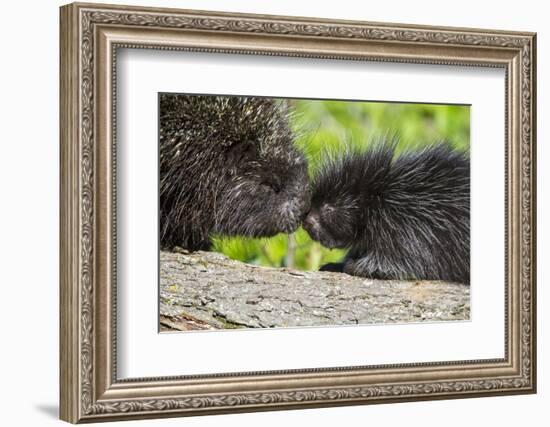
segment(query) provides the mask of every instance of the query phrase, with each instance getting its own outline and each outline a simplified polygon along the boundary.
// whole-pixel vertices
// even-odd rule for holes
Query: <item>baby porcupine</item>
[[[310,195],[306,161],[302,153],[295,147],[288,121],[288,110],[281,100],[251,97],[160,94],[160,244],[162,248],[182,247],[190,250],[209,249],[211,235],[265,237],[282,232],[292,232],[299,226],[309,208]]]
[[[329,159],[313,179],[312,209],[304,221],[304,227],[313,239],[330,248],[348,248],[349,252],[342,264],[328,264],[321,269],[345,272],[352,275],[381,279],[412,279],[441,280],[470,283],[470,165],[468,156],[444,143],[432,145],[416,151],[407,151],[395,156],[395,143],[376,144],[362,151],[350,149]]]

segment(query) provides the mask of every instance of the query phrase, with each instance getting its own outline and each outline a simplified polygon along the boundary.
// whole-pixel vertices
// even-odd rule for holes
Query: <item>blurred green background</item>
[[[343,101],[303,100],[288,100],[292,113],[291,126],[298,136],[296,143],[306,153],[311,174],[322,161],[325,151],[338,150],[343,144],[364,145],[385,138],[398,138],[397,151],[407,148],[418,148],[434,142],[446,141],[457,148],[469,151],[470,137],[470,106]],[[291,235],[281,234],[271,238],[260,239],[240,238],[223,238],[215,237],[213,250],[221,252],[233,259],[264,266],[281,267],[285,266],[303,270],[316,270],[326,262],[338,262],[346,255],[344,250],[330,250],[311,240],[306,232],[301,228]]]

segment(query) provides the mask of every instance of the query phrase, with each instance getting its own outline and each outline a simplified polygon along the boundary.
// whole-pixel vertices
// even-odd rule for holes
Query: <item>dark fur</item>
[[[467,156],[445,144],[439,144],[415,151],[407,151],[395,157],[395,144],[386,143],[376,145],[364,151],[351,150],[329,159],[313,180],[312,208],[303,225],[313,239],[330,248],[346,248],[350,250],[342,265],[332,264],[325,266],[324,270],[341,271],[354,275],[382,279],[416,279],[441,280],[470,283],[470,164]]]
[[[299,226],[309,208],[309,186],[306,160],[294,145],[293,136],[289,127],[287,107],[280,101],[249,97],[198,96],[162,94],[160,98],[160,241],[163,248],[178,246],[192,250],[210,248],[210,235],[265,237],[282,232],[292,232]]]

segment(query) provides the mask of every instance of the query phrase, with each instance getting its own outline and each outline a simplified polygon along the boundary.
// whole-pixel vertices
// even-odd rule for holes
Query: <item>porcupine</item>
[[[452,281],[470,284],[470,163],[467,155],[445,143],[434,144],[418,150],[409,150],[395,156],[395,142],[383,142],[362,150],[348,149],[341,154],[330,157],[312,180],[312,207],[304,222],[304,227],[313,239],[330,248],[345,248],[350,250],[343,262],[324,265],[321,270],[342,271],[351,275],[381,279],[415,279]]]
[[[178,94],[160,94],[160,245],[164,250],[178,246],[191,250],[210,249],[211,235],[265,237],[282,232],[290,233],[298,227],[309,209],[310,195],[306,159],[294,144],[294,138],[289,125],[289,111],[282,100],[254,97],[185,95]]]

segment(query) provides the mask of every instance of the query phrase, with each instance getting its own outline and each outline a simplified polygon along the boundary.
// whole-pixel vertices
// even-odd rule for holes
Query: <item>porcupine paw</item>
[[[320,267],[319,271],[336,272],[340,272],[340,273],[344,271],[344,263],[328,263]]]
[[[361,260],[349,260],[344,264],[343,272],[350,275],[362,277],[379,280],[387,280],[398,279],[396,272],[389,268],[385,269],[378,265],[373,265],[360,259]]]

